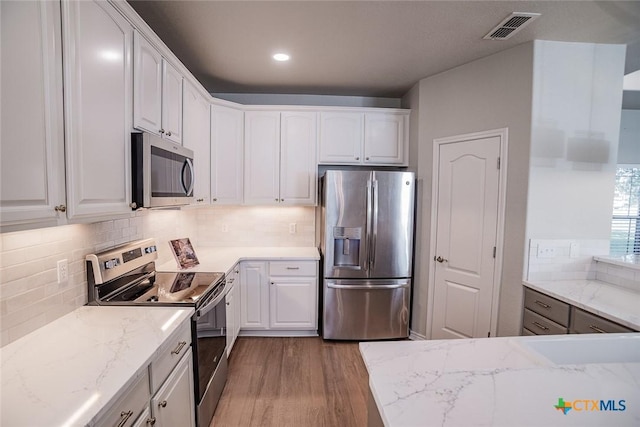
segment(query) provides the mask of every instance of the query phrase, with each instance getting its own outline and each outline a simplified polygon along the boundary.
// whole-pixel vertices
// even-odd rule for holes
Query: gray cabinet
[[[615,333],[636,332],[631,329],[581,309],[537,291],[525,287],[522,329],[522,335],[548,335],[590,333]]]

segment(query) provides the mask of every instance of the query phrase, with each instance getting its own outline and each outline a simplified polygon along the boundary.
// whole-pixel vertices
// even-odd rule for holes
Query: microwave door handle
[[[182,185],[186,195],[188,196],[191,195],[194,187],[194,183],[195,179],[193,164],[191,159],[186,158],[182,169]],[[185,184],[185,171],[188,167],[190,178],[191,176],[190,185],[188,188]]]

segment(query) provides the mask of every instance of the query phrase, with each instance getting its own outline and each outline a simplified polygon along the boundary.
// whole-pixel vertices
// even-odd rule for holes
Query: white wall
[[[640,110],[622,110],[620,132],[620,140],[617,160],[619,164],[640,164]]]
[[[619,137],[625,50],[624,45],[613,45],[536,41],[534,51],[534,74],[531,155],[527,220],[527,236],[532,239],[609,239],[615,170]]]
[[[411,145],[418,147],[418,176],[422,181],[420,232],[419,236],[421,249],[416,260],[416,280],[414,293],[424,299],[427,290],[429,270],[433,256],[429,251],[431,211],[431,184],[433,172],[433,139],[499,128],[509,128],[509,149],[507,165],[507,191],[505,227],[504,258],[498,324],[498,335],[518,335],[520,327],[522,304],[522,283],[525,252],[525,221],[526,213],[531,107],[531,95],[533,67],[533,43],[527,43],[485,58],[480,59],[437,75],[423,79],[419,83],[419,98],[419,126],[417,140],[412,133]],[[430,325],[413,323],[413,329],[420,334],[426,334]],[[414,320],[428,318],[428,312],[414,313]],[[422,300],[413,304],[421,308],[426,303]],[[417,102],[410,96],[411,108]]]

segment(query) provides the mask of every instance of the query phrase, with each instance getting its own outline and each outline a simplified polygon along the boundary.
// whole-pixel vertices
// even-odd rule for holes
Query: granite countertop
[[[640,425],[640,334],[608,334],[606,335],[574,335],[549,338],[544,336],[422,341],[366,342],[360,343],[360,350],[369,374],[369,382],[372,394],[384,425],[388,427],[447,426],[531,426]],[[532,341],[549,342],[555,339],[561,344],[568,341],[577,346],[577,341],[613,351],[616,343],[633,344],[615,354],[627,357],[624,362],[608,363],[555,363],[530,347]],[[611,399],[618,410],[595,411],[585,410],[583,400],[603,400],[611,409]],[[557,409],[559,398],[576,406],[566,413]],[[581,355],[590,353],[580,350]]]
[[[157,266],[157,271],[189,271],[196,272],[200,271],[209,272],[229,272],[232,267],[239,261],[253,260],[292,260],[296,261],[311,260],[316,261],[320,259],[319,253],[317,247],[215,247],[197,247],[195,251],[200,264],[198,266],[184,270],[180,270],[174,260],[169,261]]]
[[[102,415],[116,399],[119,393],[131,385],[146,369],[164,342],[168,340],[181,324],[193,315],[193,309],[164,307],[84,306],[0,349],[1,385],[2,392],[0,426],[25,426],[84,425],[92,423]]]
[[[636,330],[640,330],[640,293],[602,281],[594,280],[560,280],[556,281],[524,281],[523,284],[528,287],[610,320]]]

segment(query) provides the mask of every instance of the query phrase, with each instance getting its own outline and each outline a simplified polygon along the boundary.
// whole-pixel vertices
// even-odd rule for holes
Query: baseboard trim
[[[239,336],[264,337],[315,337],[320,336],[316,330],[310,331],[283,330],[274,331],[273,330],[240,330]]]
[[[411,330],[410,332],[409,339],[412,340],[425,340],[427,339],[426,336],[419,334],[416,332]]]

